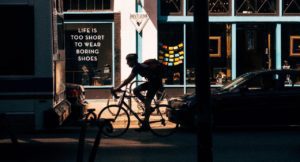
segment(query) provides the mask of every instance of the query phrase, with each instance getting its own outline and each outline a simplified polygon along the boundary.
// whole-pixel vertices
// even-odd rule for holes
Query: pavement
[[[213,135],[213,156],[214,162],[300,162],[300,129],[283,129],[226,129],[214,130]],[[102,137],[100,144],[97,148],[95,161],[100,162],[197,162],[197,137],[194,132],[181,129],[173,135],[166,137],[158,137],[149,132],[136,132],[131,128],[127,133],[120,137],[114,138]],[[0,132],[0,162],[77,162],[77,153],[78,155],[80,127],[62,127],[58,129],[40,132],[34,132],[21,134],[17,133],[19,145],[13,145],[7,136],[3,136]],[[84,146],[82,153],[84,161],[88,161],[98,129],[90,126],[87,131]],[[97,100],[98,101],[89,101],[90,108],[96,108],[96,111],[100,111],[105,104],[105,102]]]
[[[214,162],[300,162],[300,130],[286,130],[282,129],[274,130],[234,130],[229,129],[213,132],[213,156]],[[182,130],[168,137],[163,138],[154,136],[149,132],[138,133],[131,129],[124,135],[117,138],[113,138],[103,137],[96,153],[96,158],[95,162],[197,162],[197,139],[195,133]],[[62,129],[50,132],[42,132],[30,134],[17,135],[20,143],[18,147],[14,147],[7,138],[0,138],[0,162],[76,162],[77,158],[79,130],[78,128],[62,128]],[[83,152],[85,162],[89,159],[96,131],[94,128],[89,128],[87,134]]]

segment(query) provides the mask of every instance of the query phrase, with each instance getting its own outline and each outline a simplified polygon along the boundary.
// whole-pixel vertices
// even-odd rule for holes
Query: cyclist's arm
[[[120,84],[117,88],[113,89],[116,91],[120,90],[122,87],[128,84],[135,78],[136,74],[132,73],[124,80],[124,82]]]

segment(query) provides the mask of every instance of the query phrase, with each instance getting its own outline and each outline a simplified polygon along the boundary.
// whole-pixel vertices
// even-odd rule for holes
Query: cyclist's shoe
[[[147,124],[143,124],[140,128],[136,129],[135,130],[135,131],[140,132],[144,132],[150,130],[150,126]]]
[[[155,108],[152,108],[151,106],[150,110],[150,114],[155,111]],[[145,116],[146,111],[145,113],[145,111],[140,115]]]

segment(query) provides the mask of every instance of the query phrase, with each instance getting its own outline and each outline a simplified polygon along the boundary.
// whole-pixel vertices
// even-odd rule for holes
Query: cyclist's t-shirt
[[[150,72],[150,69],[148,65],[144,64],[137,63],[132,69],[132,73],[136,75],[138,74],[142,76],[143,77],[144,77],[149,81],[157,81],[161,80],[161,79],[158,74],[154,74]]]

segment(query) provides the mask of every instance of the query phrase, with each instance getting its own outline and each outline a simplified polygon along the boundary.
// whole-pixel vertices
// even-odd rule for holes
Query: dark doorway
[[[237,26],[237,50],[237,76],[247,72],[260,70],[265,69],[270,69],[274,68],[275,60],[275,25],[271,24],[241,24]]]

